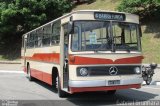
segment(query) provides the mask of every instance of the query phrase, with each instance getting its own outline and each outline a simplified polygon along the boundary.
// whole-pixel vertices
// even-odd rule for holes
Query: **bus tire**
[[[33,81],[34,79],[31,75],[31,71],[29,63],[27,68],[28,76],[29,81]]]
[[[59,75],[57,75],[56,82],[56,86],[58,94],[59,97],[63,98],[67,96],[67,93],[66,92],[61,90],[61,87]]]
[[[110,95],[114,95],[116,92],[116,90],[110,90],[106,92],[108,93],[106,94]]]

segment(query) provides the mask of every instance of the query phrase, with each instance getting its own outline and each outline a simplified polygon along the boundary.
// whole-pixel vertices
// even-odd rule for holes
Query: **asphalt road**
[[[100,92],[80,93],[71,95],[66,98],[59,98],[55,90],[50,86],[42,82],[36,80],[32,82],[28,81],[25,74],[22,72],[17,73],[13,72],[0,72],[0,100],[4,100],[0,102],[0,105],[5,106],[7,106],[3,104],[7,103],[18,104],[14,106],[61,106],[66,105],[64,106],[81,105],[113,105],[117,104],[121,105],[123,103],[140,103],[151,102],[151,100],[160,100],[160,86],[153,85],[145,86],[147,85],[144,86],[140,89],[136,89],[120,90],[113,96],[107,95],[107,93],[105,92]],[[158,102],[160,106],[160,101],[158,101]]]

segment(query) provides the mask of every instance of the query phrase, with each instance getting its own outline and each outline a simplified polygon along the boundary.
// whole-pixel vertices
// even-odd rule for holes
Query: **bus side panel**
[[[31,68],[31,76],[33,76],[35,78],[43,81],[43,73],[42,72],[35,69]]]
[[[26,58],[26,63],[29,63],[31,70],[31,76],[37,79],[47,83],[48,84],[52,85],[52,69],[53,67],[57,67],[58,70],[59,66],[59,58],[60,46],[56,45],[58,46],[38,47],[40,48],[30,48],[26,49],[26,53],[24,58]],[[26,72],[26,69],[25,70]]]
[[[31,69],[32,71],[31,76],[46,83],[50,85],[52,85],[52,75],[45,72],[39,71],[41,70]]]
[[[49,74],[44,72],[42,74],[43,78],[44,79],[42,80],[50,85],[52,85],[52,74]]]
[[[59,65],[57,64],[50,63],[37,61],[28,61],[30,64],[31,72],[31,76],[46,83],[50,85],[52,85],[52,69],[53,67],[57,67],[58,70],[59,68],[58,69]]]

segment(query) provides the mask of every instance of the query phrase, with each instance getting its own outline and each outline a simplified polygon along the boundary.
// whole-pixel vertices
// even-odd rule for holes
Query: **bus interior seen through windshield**
[[[74,25],[74,30],[72,34],[71,49],[73,52],[86,51],[129,51],[127,52],[134,51],[141,51],[141,47],[140,36],[141,38],[139,27],[141,27],[137,24],[133,23],[122,22],[112,21],[75,21],[73,25]]]

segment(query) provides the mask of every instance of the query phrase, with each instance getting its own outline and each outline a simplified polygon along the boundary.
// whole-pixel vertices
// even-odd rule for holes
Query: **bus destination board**
[[[125,18],[125,14],[117,13],[112,13],[108,12],[110,13],[104,12],[96,12],[94,13],[94,17],[95,19],[104,20],[111,20],[124,21],[126,17]]]

